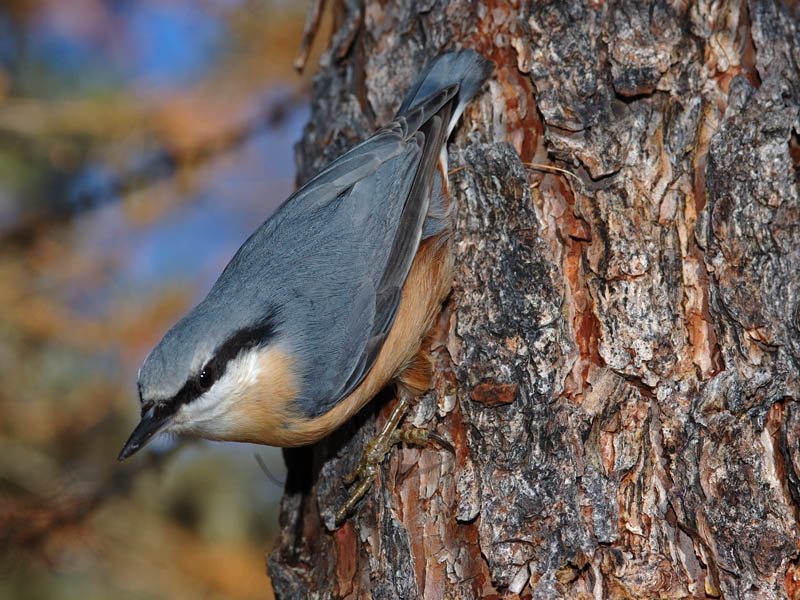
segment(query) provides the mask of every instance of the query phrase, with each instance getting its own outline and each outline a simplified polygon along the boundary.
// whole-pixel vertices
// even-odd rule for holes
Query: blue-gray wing
[[[467,101],[476,93],[491,70],[491,64],[471,50],[464,50],[437,56],[421,74],[394,121],[340,157],[291,196],[240,248],[204,300],[166,334],[145,362],[140,378],[150,397],[172,397],[218,349],[252,334],[255,341],[264,343],[264,331],[269,331],[269,343],[282,344],[295,360],[299,387],[298,409],[310,417],[326,412],[360,383],[372,367],[396,318],[405,281],[423,235],[435,235],[446,230],[440,208],[429,212],[432,191],[437,198],[443,186],[437,171],[437,160],[446,137]]]
[[[292,195],[242,246],[198,308],[219,329],[219,322],[232,331],[259,321],[260,314],[277,315],[279,342],[290,346],[301,379],[298,407],[309,418],[326,412],[362,381],[374,363],[395,320],[405,282],[423,234],[432,189],[441,189],[437,167],[439,154],[456,119],[491,71],[491,64],[470,49],[438,56],[427,68],[407,96],[397,117],[390,124],[340,157]],[[237,306],[229,306],[231,297],[243,299]],[[222,339],[227,332],[214,330]]]
[[[439,153],[446,139],[451,110],[450,102],[455,96],[457,85],[435,94],[419,106],[419,110],[404,115],[398,120],[405,125],[407,130],[417,128],[413,138],[418,151],[413,173],[409,170],[399,175],[404,179],[403,190],[411,182],[383,272],[375,291],[375,309],[368,339],[350,375],[333,397],[335,402],[349,394],[364,378],[374,363],[393,324],[401,301],[402,289],[422,238],[423,228],[430,204],[431,192],[437,172]],[[363,192],[373,197],[382,191],[366,179]]]
[[[313,365],[308,390],[311,396],[303,410],[310,416],[323,413],[349,394],[364,378],[374,363],[393,324],[400,304],[403,287],[421,239],[440,150],[445,140],[450,111],[449,103],[456,96],[456,85],[435,94],[393,122],[388,128],[354,149],[345,161],[360,165],[359,156],[371,156],[365,162],[378,167],[339,194],[337,213],[347,216],[347,222],[342,222],[342,246],[336,253],[349,274],[348,289],[335,289],[327,299],[336,309],[327,314],[326,324],[313,318],[312,332],[321,326],[326,333],[311,345],[326,344],[324,364]],[[338,181],[351,177],[336,163],[324,176]],[[386,150],[385,135],[402,148],[395,154]],[[319,348],[307,348],[309,355],[317,355]],[[380,162],[374,158],[392,156]],[[315,189],[320,189],[318,182],[311,182]],[[334,190],[343,187],[335,183]]]
[[[242,246],[221,275],[203,304],[209,316],[232,330],[257,321],[259,314],[277,314],[281,339],[293,352],[302,378],[298,407],[309,416],[323,413],[352,391],[369,372],[395,319],[401,298],[401,291],[419,245],[430,200],[430,192],[457,85],[453,85],[430,96],[335,161],[295,193]],[[231,307],[228,298],[243,298],[241,306]]]

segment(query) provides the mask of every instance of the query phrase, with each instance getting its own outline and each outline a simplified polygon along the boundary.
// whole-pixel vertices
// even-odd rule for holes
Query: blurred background
[[[287,0],[4,0],[0,5],[0,598],[31,599],[272,598],[264,563],[277,527],[277,508],[284,470],[280,451],[256,446],[163,440],[120,465],[115,458],[138,418],[135,374],[147,351],[185,311],[202,298],[237,248],[294,188],[294,145],[308,116],[307,94],[322,40],[317,41],[302,77],[292,67],[301,39],[308,5]]]

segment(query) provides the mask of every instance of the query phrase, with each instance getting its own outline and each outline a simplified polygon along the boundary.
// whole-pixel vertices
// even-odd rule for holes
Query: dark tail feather
[[[467,104],[477,92],[494,69],[494,64],[470,48],[458,51],[445,53],[438,56],[429,62],[407,94],[397,114],[399,116],[414,107],[416,103],[426,99],[433,94],[457,83],[459,87],[457,104],[451,114],[447,128],[447,132],[451,131]]]

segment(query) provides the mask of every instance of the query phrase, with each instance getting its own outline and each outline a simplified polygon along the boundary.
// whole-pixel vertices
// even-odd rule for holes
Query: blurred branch
[[[165,147],[142,160],[138,166],[122,173],[112,174],[96,185],[74,193],[69,202],[54,203],[45,208],[31,211],[6,229],[0,237],[0,247],[15,245],[25,245],[31,242],[43,227],[59,225],[84,212],[122,198],[128,194],[156,184],[172,177],[181,169],[195,169],[207,162],[228,152],[236,150],[264,131],[279,126],[295,111],[305,95],[293,93],[271,103],[256,117],[206,140],[199,144],[182,147]]]
[[[104,97],[96,98],[83,98],[76,100],[49,100],[25,97],[3,97],[0,115],[0,132],[18,135],[26,138],[56,135],[108,136],[133,130],[148,118],[149,108],[146,104],[134,101],[132,97],[119,93],[110,100]]]
[[[79,529],[92,514],[110,499],[127,493],[140,474],[160,467],[176,450],[159,454],[151,452],[128,468],[115,469],[109,480],[87,493],[72,496],[54,495],[48,498],[28,491],[17,490],[0,494],[0,558],[10,561],[12,568],[16,561],[24,555],[34,557],[48,565],[53,563],[52,551],[64,544],[69,535]]]

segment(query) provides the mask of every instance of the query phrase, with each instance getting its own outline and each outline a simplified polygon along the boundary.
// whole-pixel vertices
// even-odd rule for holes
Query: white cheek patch
[[[228,362],[225,372],[212,386],[208,391],[179,409],[167,430],[174,433],[189,433],[213,438],[222,435],[228,430],[227,416],[230,412],[230,407],[251,390],[258,383],[260,371],[259,350],[251,349],[243,352],[235,359]]]

